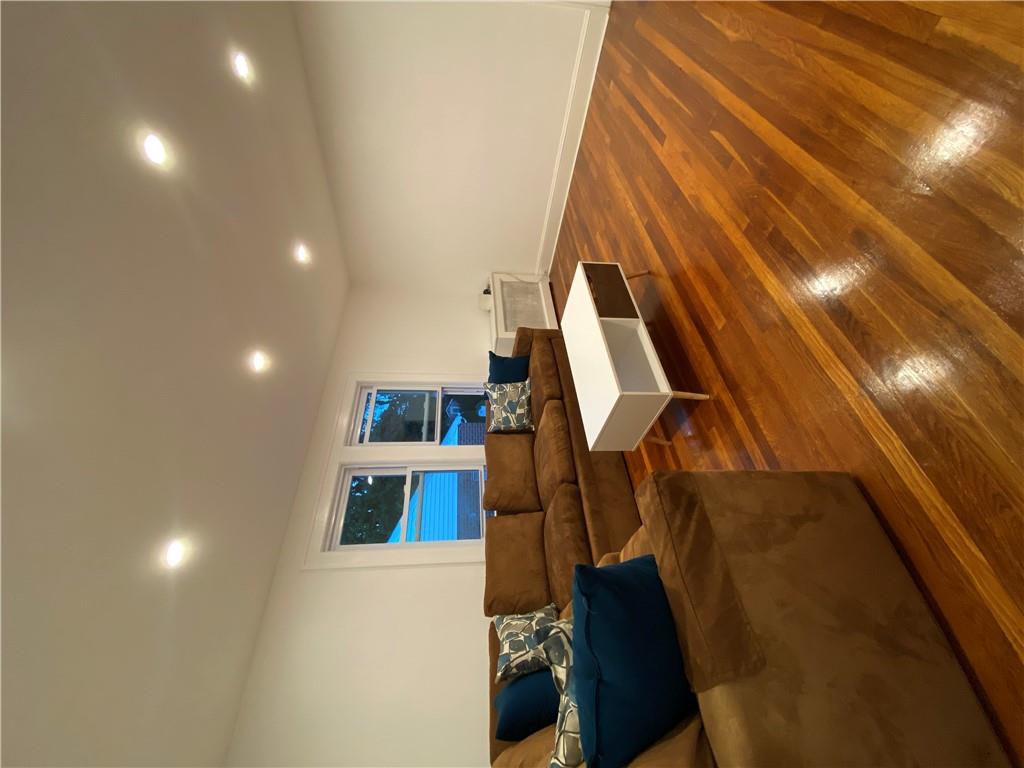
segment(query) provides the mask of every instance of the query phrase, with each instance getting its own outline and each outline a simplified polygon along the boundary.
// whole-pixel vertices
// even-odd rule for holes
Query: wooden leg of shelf
[[[636,271],[638,272],[627,273],[625,276],[627,280],[642,276],[650,275],[651,274],[650,270]]]
[[[651,434],[649,434],[643,439],[646,441],[657,445],[668,446],[672,445],[671,441]]]
[[[702,400],[706,400],[710,399],[710,395],[701,393],[696,393],[681,391],[672,391],[672,397],[675,399]]]

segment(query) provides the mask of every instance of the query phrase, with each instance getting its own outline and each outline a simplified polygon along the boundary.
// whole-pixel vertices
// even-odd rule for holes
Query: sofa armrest
[[[522,326],[517,328],[516,334],[513,345],[512,356],[522,356],[530,354],[532,343],[535,338],[553,338],[562,336],[560,330],[554,329],[538,329],[523,327]]]

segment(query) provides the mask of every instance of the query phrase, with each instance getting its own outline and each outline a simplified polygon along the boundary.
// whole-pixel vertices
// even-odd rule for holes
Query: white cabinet
[[[562,331],[589,448],[593,451],[629,451],[635,449],[673,397],[697,400],[708,399],[707,394],[672,391],[630,289],[626,275],[618,263],[581,262],[577,267],[563,311]]]
[[[511,354],[517,328],[522,327],[556,329],[558,325],[547,275],[492,273],[490,283],[492,296],[491,317],[491,348],[496,354],[507,356]]]

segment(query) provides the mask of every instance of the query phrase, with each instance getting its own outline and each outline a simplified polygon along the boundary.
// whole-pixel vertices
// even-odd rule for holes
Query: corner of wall
[[[581,18],[580,38],[569,84],[561,133],[538,250],[536,269],[537,274],[549,274],[553,260],[584,128],[607,25],[610,3],[571,2],[565,4],[579,11]]]

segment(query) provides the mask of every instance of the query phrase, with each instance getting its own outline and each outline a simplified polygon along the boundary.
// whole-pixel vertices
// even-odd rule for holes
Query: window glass
[[[373,394],[371,389],[365,388],[361,390],[360,399],[363,402],[361,424],[358,439],[358,443],[364,443],[366,431],[370,418],[372,399]]]
[[[350,476],[340,541],[340,545],[398,543],[401,535],[401,523],[405,498],[406,475],[404,471],[400,474],[355,474]]]
[[[451,541],[481,539],[480,470],[467,470],[445,470],[413,471],[406,538],[407,542]]]
[[[486,396],[482,388],[441,388],[441,445],[483,445],[486,430]]]
[[[437,390],[389,390],[379,389],[376,395],[367,442],[434,442],[436,437]]]

